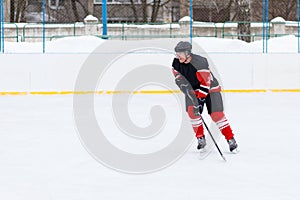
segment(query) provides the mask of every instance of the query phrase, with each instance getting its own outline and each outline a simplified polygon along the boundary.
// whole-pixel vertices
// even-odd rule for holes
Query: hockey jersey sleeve
[[[188,84],[181,74],[175,69],[177,69],[179,64],[177,60],[175,58],[172,65],[172,71],[175,78],[175,82],[178,87],[179,87],[181,91],[185,92],[184,89],[186,89],[188,86]]]
[[[211,85],[211,75],[210,68],[209,70],[207,59],[206,61],[206,58],[204,62],[201,62],[202,66],[199,66],[196,73],[196,76],[200,84],[199,90],[198,88],[195,92],[195,93],[198,98],[206,98],[207,94],[208,95]]]

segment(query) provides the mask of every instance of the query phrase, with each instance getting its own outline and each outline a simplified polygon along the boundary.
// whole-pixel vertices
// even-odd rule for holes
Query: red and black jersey
[[[201,56],[193,54],[191,54],[192,58],[191,62],[187,64],[178,62],[180,61],[178,60],[180,59],[174,58],[172,66],[173,68],[173,72],[176,79],[184,78],[188,81],[195,92],[197,98],[204,98],[209,94],[207,93],[216,92],[220,92],[221,88],[218,81],[214,76],[210,70],[208,64],[207,59]]]

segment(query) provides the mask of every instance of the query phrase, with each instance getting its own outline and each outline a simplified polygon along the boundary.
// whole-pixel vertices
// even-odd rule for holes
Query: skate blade
[[[238,148],[237,148],[233,150],[232,149],[231,153],[236,154],[238,154],[240,152]]]
[[[199,150],[198,150],[200,154],[207,152],[208,151],[204,148],[203,148]]]

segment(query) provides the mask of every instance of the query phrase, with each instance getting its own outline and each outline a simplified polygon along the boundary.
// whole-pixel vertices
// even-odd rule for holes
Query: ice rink
[[[226,142],[223,138],[217,139],[228,161],[224,163],[215,148],[205,159],[199,159],[195,142],[186,153],[178,162],[163,170],[155,173],[142,175],[132,175],[120,173],[105,167],[92,158],[85,150],[81,144],[74,126],[72,103],[73,99],[71,95],[63,96],[4,96],[0,98],[1,113],[0,142],[0,189],[1,199],[10,200],[47,200],[118,199],[208,199],[298,199],[300,195],[298,188],[299,172],[300,163],[299,158],[300,147],[299,142],[300,138],[297,124],[299,123],[300,93],[226,93],[226,111],[236,134],[236,138],[240,146],[239,154],[230,154]],[[142,107],[152,101],[161,102],[166,108],[175,106],[168,95],[141,95],[137,98],[141,102],[129,112],[145,118],[148,114],[143,112]],[[96,110],[102,108],[101,112],[109,112],[109,107],[102,107],[111,95],[100,95],[95,98]],[[113,124],[107,124],[108,128],[114,129]],[[99,116],[98,120],[103,121],[108,120]],[[185,134],[194,134],[191,130]],[[131,144],[125,141],[125,146]]]
[[[210,66],[218,71],[217,77],[221,77],[225,98],[225,111],[231,123],[240,151],[237,155],[230,153],[227,142],[220,134],[215,137],[228,162],[224,162],[215,148],[204,157],[200,157],[196,149],[196,139],[183,156],[170,166],[152,173],[135,175],[123,173],[108,168],[96,160],[85,148],[79,136],[74,118],[74,93],[77,77],[83,67],[95,65],[95,75],[105,61],[110,61],[110,56],[120,54],[117,50],[134,44],[129,42],[114,43],[110,40],[106,41],[93,37],[66,38],[46,43],[47,54],[41,54],[41,43],[6,43],[6,54],[0,54],[0,200],[7,200],[151,200],[194,200],[199,199],[220,200],[298,200],[300,196],[299,186],[300,174],[300,137],[298,129],[300,105],[300,54],[297,54],[297,37],[289,36],[269,40],[269,54],[262,54],[262,42],[258,41],[249,44],[236,40],[209,38],[195,38],[194,42],[204,50],[194,49],[201,53],[206,52],[212,61]],[[112,114],[112,92],[119,80],[137,67],[144,66],[148,67],[155,62],[169,68],[167,74],[163,79],[170,82],[172,90],[177,89],[171,73],[171,64],[174,54],[162,53],[156,48],[156,54],[145,48],[142,52],[130,52],[114,61],[98,83],[99,87],[91,89],[105,91],[94,96],[94,111],[97,122],[110,142],[126,152],[145,154],[162,149],[176,137],[181,120],[179,103],[172,94],[133,94],[128,103],[129,116],[133,123],[143,127],[151,124],[150,111],[153,106],[159,105],[165,110],[166,120],[162,133],[148,140],[138,140],[123,134],[115,123]],[[86,59],[99,45],[99,52],[92,54],[96,60],[87,64]],[[170,41],[175,44],[175,40],[168,39],[155,42],[171,46]],[[146,80],[154,80],[157,76],[142,72]],[[187,136],[194,136],[191,126],[185,130]],[[93,70],[84,81],[89,82],[94,76]],[[137,40],[136,44],[142,47],[150,42],[141,43]],[[205,120],[210,123],[209,117],[204,113]],[[134,90],[144,89],[138,85]],[[209,147],[214,145],[208,139]],[[182,94],[178,94],[180,99],[184,98]],[[170,47],[169,52],[174,50]]]

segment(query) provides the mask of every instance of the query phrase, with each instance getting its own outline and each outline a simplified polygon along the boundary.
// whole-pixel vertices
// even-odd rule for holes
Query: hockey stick
[[[219,147],[212,134],[203,118],[200,112],[198,113],[203,123],[209,134],[212,139],[213,142],[222,158],[223,158],[224,161],[227,161],[225,157]],[[193,98],[190,94],[188,90],[188,88],[186,92],[186,93],[190,100],[192,101],[193,105],[197,106],[196,105],[195,102]]]

